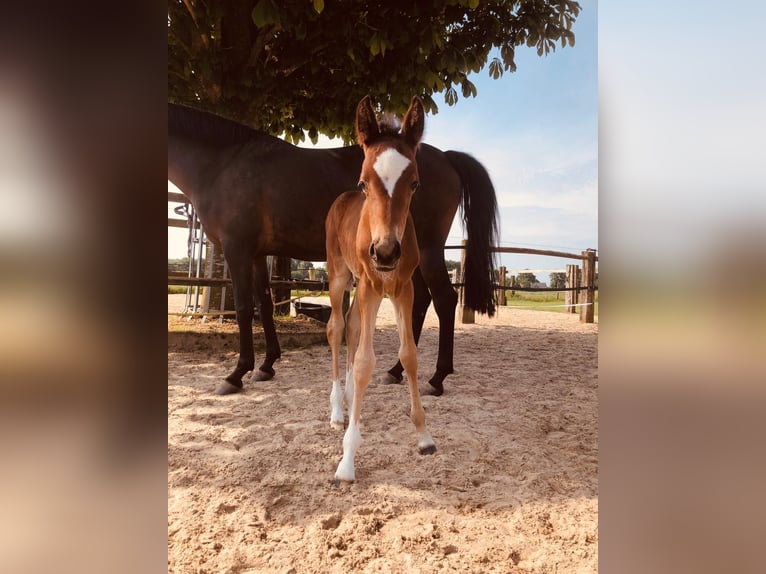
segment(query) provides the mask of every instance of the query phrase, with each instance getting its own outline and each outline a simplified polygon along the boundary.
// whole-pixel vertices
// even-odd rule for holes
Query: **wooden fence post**
[[[568,264],[566,267],[566,275],[565,288],[576,288],[580,286],[579,267],[573,264]],[[579,298],[579,291],[565,291],[565,305],[573,305],[565,308],[567,313],[576,313],[578,308],[574,306],[578,304]]]
[[[584,303],[580,308],[580,321],[587,323],[594,323],[595,281],[595,252],[591,250],[582,251],[583,259],[583,265],[582,280],[583,286],[587,288],[583,293],[585,296],[580,299]]]
[[[207,286],[203,288],[204,298],[203,310],[206,312],[217,309],[223,311],[231,311],[235,310],[233,294],[233,289],[222,286]],[[223,256],[221,250],[215,248],[214,244],[208,240],[206,247],[206,254],[207,254],[205,278],[225,278],[225,261]]]
[[[502,266],[499,269],[499,277],[498,283],[501,287],[498,291],[497,299],[498,301],[498,305],[505,306],[507,305],[506,296],[506,291],[504,288],[506,284],[506,267]]]
[[[280,287],[272,288],[274,303],[274,316],[289,316],[290,312],[290,304],[278,304],[281,302],[290,300],[291,296],[290,286],[284,287]],[[272,280],[278,279],[282,279],[287,281],[291,281],[291,259],[287,257],[274,257],[272,261]]]
[[[459,300],[461,323],[464,324],[471,324],[475,323],[475,314],[474,310],[464,306],[464,293],[465,287],[461,285],[459,293]],[[467,240],[462,240],[462,249],[460,273],[460,283],[464,284],[465,280],[465,264]]]

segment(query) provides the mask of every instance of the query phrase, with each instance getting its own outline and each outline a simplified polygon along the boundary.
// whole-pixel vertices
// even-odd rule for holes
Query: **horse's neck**
[[[206,187],[205,174],[209,174],[211,166],[219,160],[221,152],[179,136],[168,134],[168,179],[193,201],[202,193],[204,193]]]

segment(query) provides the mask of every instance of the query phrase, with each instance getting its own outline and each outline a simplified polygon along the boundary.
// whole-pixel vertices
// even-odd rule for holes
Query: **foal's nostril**
[[[374,243],[370,244],[369,253],[371,257],[373,260],[377,260]]]
[[[394,245],[392,257],[394,261],[398,260],[400,258],[401,254],[401,246],[399,242],[397,241]]]

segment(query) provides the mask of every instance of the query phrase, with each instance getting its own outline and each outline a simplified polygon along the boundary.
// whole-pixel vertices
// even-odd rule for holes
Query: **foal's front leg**
[[[343,399],[343,392],[341,388],[340,371],[340,350],[342,343],[344,328],[344,323],[342,305],[344,292],[350,278],[350,274],[347,269],[342,269],[339,265],[337,269],[331,268],[332,274],[329,289],[331,304],[331,315],[327,325],[327,338],[332,352],[332,388],[330,398],[331,409],[330,424],[335,429],[342,430],[344,426]],[[332,262],[328,260],[328,267],[332,267]]]
[[[361,321],[358,346],[354,357],[353,368],[354,392],[349,417],[349,425],[343,438],[343,456],[337,468],[335,475],[336,482],[343,481],[353,482],[355,478],[354,458],[357,450],[362,441],[360,429],[360,418],[363,399],[374,370],[376,361],[373,346],[373,336],[377,314],[382,298],[366,281],[360,281],[354,303],[358,308]]]
[[[411,419],[416,428],[418,449],[421,454],[433,454],[436,450],[434,441],[426,427],[425,412],[422,406],[418,385],[417,372],[418,368],[417,351],[411,323],[413,300],[413,287],[409,281],[396,296],[391,298],[395,311],[400,341],[399,357],[407,376],[411,402]]]

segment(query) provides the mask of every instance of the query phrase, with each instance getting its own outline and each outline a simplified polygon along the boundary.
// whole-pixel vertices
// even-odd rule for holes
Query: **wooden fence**
[[[504,305],[506,291],[540,291],[565,292],[565,304],[568,312],[575,313],[579,307],[580,322],[593,323],[595,318],[594,305],[597,288],[596,281],[596,264],[598,257],[595,250],[587,249],[579,254],[559,251],[511,247],[496,247],[491,250],[496,253],[528,254],[582,260],[582,270],[577,264],[567,265],[565,288],[523,288],[513,284],[506,286],[505,277],[505,267],[500,267],[498,275],[498,282],[494,286],[498,293],[498,301]],[[463,286],[462,279],[464,275],[465,255],[465,247],[467,243],[464,239],[460,245],[448,245],[443,249],[462,250],[461,265],[458,282],[454,284],[460,288],[459,296],[461,323],[473,323],[475,319],[474,311],[463,306]]]
[[[500,267],[498,281],[494,286],[497,291],[499,304],[505,304],[506,291],[543,291],[564,292],[567,312],[574,313],[579,311],[581,322],[593,323],[596,286],[596,264],[598,257],[593,249],[584,250],[579,254],[559,251],[514,247],[497,247],[492,250],[497,253],[528,254],[573,259],[582,261],[582,268],[576,264],[566,265],[566,280],[564,288],[524,288],[514,284],[505,284],[506,267]],[[204,311],[199,311],[199,290],[196,303],[191,306],[191,298],[187,295],[187,307],[195,307],[193,312],[187,310],[180,314],[186,316],[231,316],[235,312],[223,310],[226,291],[232,284],[224,264],[222,277],[211,277],[212,265],[205,265],[207,271],[203,277],[201,264],[202,252],[201,246],[205,241],[204,233],[188,200],[183,194],[168,192],[168,201],[174,203],[183,203],[192,209],[188,219],[168,218],[168,226],[190,229],[190,244],[198,243],[199,248],[190,259],[198,261],[194,275],[191,265],[187,274],[168,273],[168,285],[183,285],[196,288],[205,287],[222,287],[220,310],[209,310],[206,303]],[[304,289],[312,291],[327,291],[327,282],[309,280],[301,281],[276,279],[271,282],[271,286],[284,295],[276,297],[275,306],[290,304],[290,289]],[[463,250],[459,275],[453,285],[459,288],[460,317],[463,323],[473,323],[475,318],[472,310],[463,306],[463,286],[462,279],[464,271],[466,240],[459,245],[446,245],[444,250]],[[210,257],[216,255],[210,243]]]

